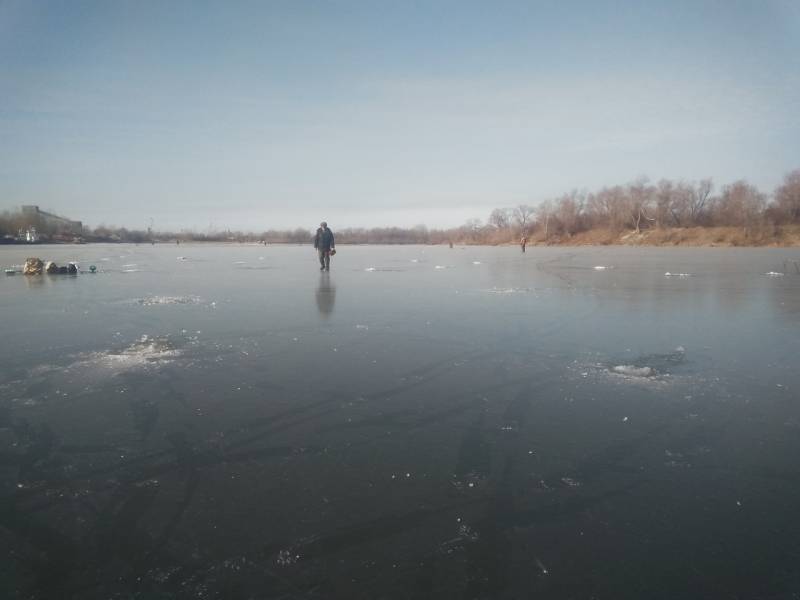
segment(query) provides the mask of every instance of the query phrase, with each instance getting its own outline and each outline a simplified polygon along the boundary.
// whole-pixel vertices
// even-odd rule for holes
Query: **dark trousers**
[[[330,266],[330,250],[324,250],[320,249],[318,252],[320,264],[322,268],[329,270]]]

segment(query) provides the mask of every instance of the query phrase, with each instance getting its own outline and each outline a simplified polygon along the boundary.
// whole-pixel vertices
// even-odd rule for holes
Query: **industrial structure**
[[[82,234],[83,230],[81,221],[76,221],[68,219],[40,210],[38,206],[34,205],[24,205],[21,207],[23,216],[30,222],[26,223],[28,227],[37,226],[41,229],[47,228],[59,233],[66,234],[70,234],[78,236]]]

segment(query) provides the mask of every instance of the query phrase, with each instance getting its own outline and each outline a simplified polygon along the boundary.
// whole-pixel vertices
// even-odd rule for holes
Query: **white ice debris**
[[[636,377],[649,377],[654,373],[652,368],[648,367],[639,367],[632,365],[617,365],[612,368],[612,371],[619,374]]]
[[[543,575],[548,575],[549,571],[538,557],[535,557],[535,561],[537,566],[540,570]]]
[[[670,277],[686,278],[692,276],[692,274],[688,273],[677,273],[665,272],[664,276],[669,278]]]
[[[474,265],[478,265],[482,264],[481,261],[473,261],[472,264]]]
[[[604,270],[608,269],[608,267],[603,265],[598,265],[593,267],[595,271],[596,270]]]
[[[144,306],[171,305],[181,305],[198,304],[202,303],[202,299],[196,296],[151,296],[137,300],[138,303]]]
[[[785,274],[781,272],[777,272],[771,271],[766,273],[767,276],[776,277],[783,277],[784,275]]]
[[[368,267],[364,270],[368,272],[372,272],[376,271],[376,269],[375,267]]]
[[[447,267],[443,265],[437,265],[436,264],[435,269],[439,270],[446,269]]]

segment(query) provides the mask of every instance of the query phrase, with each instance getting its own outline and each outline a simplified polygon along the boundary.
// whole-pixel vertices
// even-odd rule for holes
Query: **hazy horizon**
[[[769,194],[800,159],[800,7],[789,2],[572,3],[561,5],[450,3],[414,7],[375,3],[197,5],[189,3],[35,3],[0,2],[0,210],[30,203],[96,227],[100,224],[166,230],[313,228],[323,218],[334,228],[397,226],[455,227],[474,217],[485,221],[493,208],[535,203],[575,189],[594,190],[645,176],[690,181],[711,177],[718,186],[743,178]]]

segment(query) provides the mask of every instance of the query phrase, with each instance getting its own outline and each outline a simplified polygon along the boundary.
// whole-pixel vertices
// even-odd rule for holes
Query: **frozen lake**
[[[0,548],[0,598],[242,598],[583,598],[796,598],[800,587],[800,249],[528,248],[341,247],[329,273],[320,273],[312,247],[188,245],[89,245],[79,246],[0,247],[0,264],[19,266],[27,255],[99,268],[94,276],[5,276],[0,282]]]

